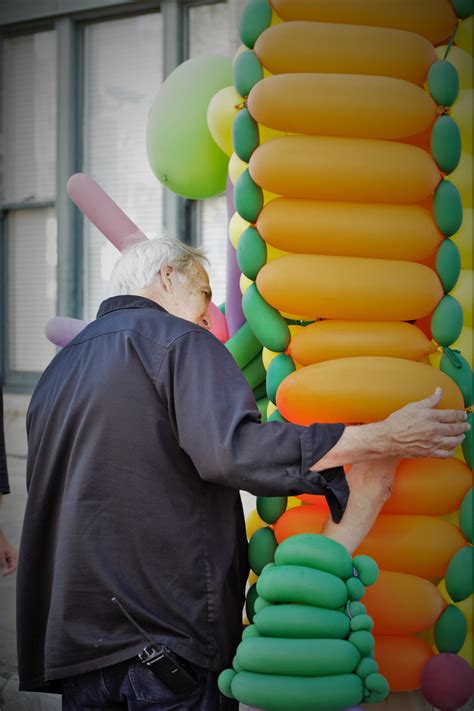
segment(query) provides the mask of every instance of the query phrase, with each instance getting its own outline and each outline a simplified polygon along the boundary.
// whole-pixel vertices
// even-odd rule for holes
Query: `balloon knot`
[[[238,104],[234,105],[234,108],[238,110],[243,110],[241,109],[247,108],[247,99],[244,100],[244,101]]]

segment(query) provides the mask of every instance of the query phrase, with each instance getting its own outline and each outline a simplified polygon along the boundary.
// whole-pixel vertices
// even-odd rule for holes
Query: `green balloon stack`
[[[250,557],[253,569],[261,575],[247,597],[247,610],[252,623],[245,629],[234,659],[233,669],[227,669],[219,676],[219,687],[222,693],[243,703],[273,711],[334,711],[362,703],[376,703],[385,700],[389,691],[387,681],[379,672],[374,656],[373,622],[361,600],[366,586],[374,584],[378,576],[378,567],[370,557],[361,555],[353,559],[342,545],[321,535],[301,534],[289,537],[276,547],[271,528],[262,528],[251,538]],[[283,502],[275,501],[267,507],[270,516],[274,518],[283,506]]]

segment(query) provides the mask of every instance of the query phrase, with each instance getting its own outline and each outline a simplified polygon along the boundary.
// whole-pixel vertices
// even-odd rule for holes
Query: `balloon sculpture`
[[[147,134],[148,158],[157,178],[170,189],[189,198],[205,198],[227,190],[229,228],[226,315],[214,308],[214,332],[226,345],[249,382],[264,420],[361,423],[378,420],[410,401],[428,396],[438,384],[443,390],[442,408],[466,408],[472,426],[472,1],[465,0],[250,0],[239,21],[241,45],[232,63],[216,56],[187,61],[168,77],[151,108]],[[392,496],[353,559],[344,548],[320,535],[330,511],[322,497],[260,497],[247,522],[251,571],[246,608],[248,621],[233,663],[219,678],[222,692],[256,709],[292,711],[341,709],[384,699],[390,690],[400,692],[420,689],[430,703],[445,711],[457,710],[472,694],[473,497],[472,428],[453,459],[403,460],[397,471]],[[120,250],[145,236],[88,176],[73,176],[68,187],[73,200]],[[47,325],[50,339],[62,346],[80,329],[82,323],[55,319]]]

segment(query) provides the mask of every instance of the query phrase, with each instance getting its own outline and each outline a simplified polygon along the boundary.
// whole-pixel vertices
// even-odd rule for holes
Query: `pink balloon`
[[[424,668],[421,675],[421,690],[428,702],[442,711],[454,711],[468,702],[474,692],[474,673],[469,664],[460,656],[450,653],[442,653],[431,658]]]
[[[74,203],[120,252],[137,243],[147,239],[146,235],[137,227],[97,183],[87,175],[82,173],[76,173],[68,180],[67,189],[69,196]]]
[[[221,342],[225,342],[229,339],[227,324],[225,316],[215,304],[211,302],[208,309],[211,320],[212,325],[210,330]]]
[[[72,340],[87,326],[87,322],[82,320],[68,317],[53,317],[46,322],[44,329],[45,334],[49,341],[55,345],[60,347],[64,347]]]

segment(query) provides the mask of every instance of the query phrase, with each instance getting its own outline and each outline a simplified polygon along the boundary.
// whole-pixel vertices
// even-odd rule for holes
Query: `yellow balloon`
[[[227,155],[231,156],[233,152],[232,137],[232,123],[239,110],[236,106],[244,100],[232,85],[218,91],[212,98],[209,104],[207,114],[207,119],[208,127],[212,137],[221,150]]]
[[[229,237],[234,247],[237,248],[238,242],[243,232],[249,227],[250,223],[243,219],[239,214],[240,213],[235,212],[231,218],[229,222]]]
[[[457,654],[464,659],[472,666],[473,662],[473,649],[472,628],[472,624],[468,626],[465,643],[461,649]]]
[[[265,190],[263,190],[263,194],[264,202],[265,205],[274,199],[280,196],[272,192]]]
[[[276,24],[281,24],[283,21],[273,8],[272,9],[271,26],[278,25]]]
[[[456,284],[450,293],[461,305],[463,309],[464,318],[463,322],[465,326],[472,326],[473,292],[473,278],[474,274],[472,270],[466,269],[461,269],[460,275]]]
[[[253,584],[257,582],[259,576],[252,570],[250,570],[248,578],[248,583],[249,587],[253,585]]]
[[[473,269],[473,251],[474,247],[473,240],[473,208],[465,208],[463,211],[463,219],[461,228],[458,231],[452,238],[459,250],[461,258],[461,265],[463,269]]]
[[[465,459],[463,451],[461,445],[458,445],[455,450],[453,456],[461,461],[465,462]]]
[[[295,338],[296,335],[302,331],[305,327],[301,325],[296,324],[292,324],[290,325],[289,326],[289,330],[291,335],[291,339]]]
[[[267,418],[269,418],[277,409],[276,405],[270,401],[269,400],[267,407]]]
[[[268,244],[267,245],[267,262],[274,261],[272,260],[277,259],[288,254],[288,252],[280,250]]]
[[[246,277],[244,274],[241,274],[239,285],[240,285],[240,289],[242,294],[242,296],[245,292],[254,282]]]
[[[459,190],[464,208],[473,208],[472,197],[473,199],[472,192],[473,187],[472,183],[473,165],[473,157],[471,153],[463,152],[461,155],[461,159],[456,169],[449,175],[449,179]]]
[[[287,135],[285,132],[274,129],[267,127],[262,124],[259,124],[260,143],[264,143],[270,140],[281,137]]]
[[[428,356],[430,362],[432,366],[433,367],[439,369],[440,367],[440,363],[442,355],[442,350],[440,347],[440,349],[433,353]]]
[[[460,91],[457,99],[450,112],[451,116],[456,122],[460,130],[462,150],[467,152],[472,153],[472,143],[473,121],[472,115],[474,98],[474,89],[465,89]]]
[[[457,341],[450,346],[453,350],[454,349],[460,350],[464,358],[468,361],[469,365],[473,368],[473,343],[474,333],[472,327],[468,326],[464,326],[461,332],[460,336]]]
[[[440,517],[446,520],[459,528],[460,528],[459,519],[459,511],[455,511],[448,514],[444,515]]]
[[[241,174],[249,165],[243,161],[234,153],[232,153],[230,158],[229,165],[229,176],[232,183],[234,185]]]
[[[257,511],[257,509],[253,509],[248,515],[246,521],[246,528],[247,538],[250,539],[255,532],[257,530],[267,525],[260,517]]]
[[[289,496],[288,499],[287,506],[287,510],[301,506],[303,502],[299,499],[293,496]]]
[[[473,88],[473,76],[472,57],[465,50],[460,47],[453,45],[450,49],[446,58],[449,61],[455,66],[458,72],[460,83],[460,89],[466,89]],[[438,59],[443,59],[448,45],[442,45],[435,48],[435,51]]]
[[[456,45],[458,46],[467,52],[472,56],[473,54],[473,35],[474,29],[473,24],[473,20],[472,15],[459,23],[455,39]]]
[[[275,357],[280,354],[279,352],[275,352],[268,349],[268,348],[264,347],[262,350],[262,359],[265,370],[268,370],[270,364]],[[267,412],[267,416],[272,413]]]

